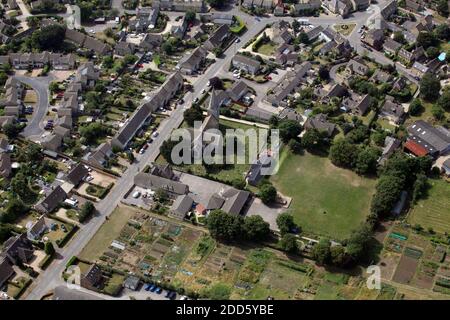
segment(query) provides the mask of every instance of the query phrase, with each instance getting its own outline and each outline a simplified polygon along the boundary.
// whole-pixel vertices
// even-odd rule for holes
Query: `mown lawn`
[[[294,155],[285,148],[280,157],[280,168],[277,174],[270,179],[283,195],[293,197],[289,210],[293,215],[295,220],[305,232],[331,237],[340,240],[345,238],[364,221],[369,212],[371,198],[374,192],[375,180],[360,177],[351,171],[335,167],[328,158],[319,157],[307,153],[303,155]]]
[[[431,188],[428,190],[428,194],[426,198],[422,200],[419,200],[412,210],[408,218],[408,220],[412,225],[419,224],[427,230],[430,226],[434,231],[442,233],[450,231],[450,184],[444,180],[438,179],[430,179]]]

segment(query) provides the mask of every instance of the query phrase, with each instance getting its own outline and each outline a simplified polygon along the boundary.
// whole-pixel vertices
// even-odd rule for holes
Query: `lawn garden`
[[[284,149],[280,157],[280,168],[277,174],[271,177],[272,182],[282,194],[292,198],[290,211],[294,216],[295,221],[299,224],[306,233],[310,233],[327,236],[341,240],[349,236],[352,230],[358,227],[365,219],[368,214],[371,197],[374,192],[375,180],[369,179],[359,176],[352,171],[339,168],[333,165],[328,158],[316,156],[307,153],[303,155],[295,155]]]

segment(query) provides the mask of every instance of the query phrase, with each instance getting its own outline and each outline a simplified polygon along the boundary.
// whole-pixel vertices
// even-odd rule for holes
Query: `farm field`
[[[450,232],[450,184],[443,180],[430,179],[431,188],[429,189],[427,199],[419,200],[412,210],[409,215],[408,220],[412,225],[418,224],[427,229],[431,227],[434,231],[441,233]]]
[[[369,211],[370,202],[376,181],[359,176],[351,171],[335,167],[328,159],[309,154],[299,155],[291,154],[288,150],[284,150],[280,157],[280,168],[277,174],[270,179],[283,195],[292,197],[290,211],[293,215],[295,220],[305,232],[320,235],[325,235],[337,239],[343,239],[349,236],[352,230],[358,227],[365,219]]]

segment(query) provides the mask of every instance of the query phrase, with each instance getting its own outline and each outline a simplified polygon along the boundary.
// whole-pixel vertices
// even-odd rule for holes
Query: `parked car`
[[[158,287],[157,287],[155,291],[157,294],[161,294],[163,290],[162,288]]]
[[[176,292],[174,292],[172,291],[169,295],[169,299],[171,300],[175,300],[177,296]]]

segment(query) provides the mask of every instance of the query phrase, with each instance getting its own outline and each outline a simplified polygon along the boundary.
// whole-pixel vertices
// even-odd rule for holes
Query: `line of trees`
[[[211,212],[208,216],[206,221],[206,225],[211,234],[215,239],[228,242],[238,240],[248,240],[257,242],[267,240],[270,235],[270,228],[268,223],[263,220],[261,216],[257,215],[244,217],[237,215],[232,215],[218,209]]]

